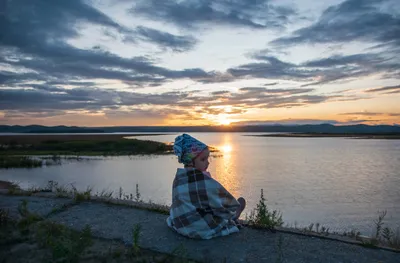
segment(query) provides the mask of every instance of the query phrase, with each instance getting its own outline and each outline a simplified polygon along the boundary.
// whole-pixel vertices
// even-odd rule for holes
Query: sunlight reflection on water
[[[246,198],[248,206],[245,213],[256,206],[262,188],[271,209],[280,209],[283,213],[283,218],[287,223],[307,226],[312,222],[318,222],[333,229],[349,229],[356,228],[369,234],[378,211],[387,210],[387,225],[398,225],[400,221],[400,140],[361,140],[337,138],[268,138],[243,136],[239,133],[193,133],[192,135],[206,143],[221,150],[221,153],[213,153],[209,168],[210,174],[237,197],[242,196]],[[169,205],[171,201],[172,183],[177,168],[181,166],[174,155],[155,156],[110,157],[103,161],[68,162],[61,166],[53,166],[29,170],[23,169],[0,170],[0,180],[11,180],[23,182],[23,186],[33,185],[45,186],[48,180],[58,181],[61,185],[73,183],[79,188],[84,189],[89,185],[100,191],[106,189],[117,191],[121,186],[127,193],[133,193],[138,182],[143,199]],[[139,137],[144,140],[154,140],[172,143],[177,134]]]

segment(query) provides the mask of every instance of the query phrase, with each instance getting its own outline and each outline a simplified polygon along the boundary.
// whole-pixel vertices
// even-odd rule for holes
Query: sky
[[[353,124],[400,124],[400,3],[396,0],[330,0],[324,1],[296,0],[86,0],[65,1],[61,0],[0,0],[0,124],[14,125],[129,126],[158,126],[280,124],[306,124],[329,123],[338,125]]]

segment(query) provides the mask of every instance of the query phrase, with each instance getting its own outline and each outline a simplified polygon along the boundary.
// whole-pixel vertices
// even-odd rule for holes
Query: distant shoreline
[[[400,133],[375,134],[349,133],[282,133],[278,134],[272,134],[250,135],[246,135],[244,136],[261,137],[273,137],[294,138],[341,138],[364,139],[400,139]]]
[[[166,134],[133,134],[129,133],[107,134],[72,134],[74,133],[68,134],[48,134],[42,133],[44,134],[29,134],[7,135],[0,135],[0,144],[11,143],[9,142],[15,141],[19,143],[37,143],[45,141],[53,140],[62,141],[83,141],[87,140],[92,141],[113,141],[122,139],[126,137],[152,136],[164,135]]]

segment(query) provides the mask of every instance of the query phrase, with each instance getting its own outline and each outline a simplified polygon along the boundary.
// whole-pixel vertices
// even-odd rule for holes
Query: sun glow
[[[219,121],[220,125],[225,125],[226,126],[231,124],[231,121],[227,119],[220,119]]]
[[[223,145],[220,147],[221,149],[224,153],[228,153],[232,151],[232,146],[230,144],[226,144],[224,145]]]

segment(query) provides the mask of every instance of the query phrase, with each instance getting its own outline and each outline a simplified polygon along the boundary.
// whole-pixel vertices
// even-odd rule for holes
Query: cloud
[[[162,1],[154,0],[138,0],[130,10],[131,15],[137,15],[146,17],[152,20],[158,20],[164,22],[171,23],[180,27],[187,28],[199,27],[205,24],[214,26],[219,25],[234,27],[240,26],[241,27],[257,29],[270,28],[283,28],[296,13],[294,9],[290,7],[278,6],[273,4],[271,0],[185,0],[181,1],[175,0],[166,0]]]
[[[17,87],[0,88],[0,110],[8,114],[24,116],[28,111],[31,116],[42,116],[54,112],[58,115],[62,112],[79,112],[103,114],[113,111],[121,112],[140,111],[140,108],[146,109],[150,107],[154,109],[154,114],[163,115],[157,111],[165,111],[175,118],[188,117],[195,113],[200,116],[190,118],[195,119],[203,118],[201,114],[210,114],[214,115],[223,114],[242,114],[251,109],[258,109],[306,106],[310,104],[316,104],[328,101],[335,101],[351,98],[335,95],[317,95],[307,94],[315,90],[308,88],[274,89],[263,87],[249,87],[241,88],[238,92],[220,91],[211,92],[213,96],[199,95],[199,91],[173,91],[158,93],[142,93],[109,89],[102,89],[90,85],[86,87],[75,86],[68,88],[63,88],[63,81],[58,85],[38,84],[21,84]],[[360,99],[354,96],[352,100]]]
[[[278,82],[273,82],[275,83],[268,83],[262,85],[264,86],[273,86],[279,84]]]
[[[196,44],[197,44],[197,40],[192,36],[188,36],[174,35],[170,33],[161,31],[155,29],[142,26],[138,26],[134,31],[135,35],[125,38],[125,41],[130,41],[134,42],[139,39],[143,41],[146,41],[157,45],[164,50],[169,49],[173,51],[180,52],[187,51],[193,49]]]
[[[261,87],[243,87],[245,88],[240,88],[240,91],[245,91],[253,93],[257,93],[272,94],[276,93],[283,94],[289,94],[287,95],[293,94],[308,93],[314,91],[314,89],[308,88],[307,89],[303,88],[281,89],[273,89]]]
[[[225,90],[221,91],[210,92],[212,93],[210,94],[214,96],[225,95],[230,94],[230,92]]]
[[[138,85],[146,85],[155,86],[173,79],[195,78],[212,78],[212,75],[199,68],[176,70],[170,70],[166,68],[157,66],[151,59],[139,56],[130,58],[124,58],[104,50],[98,49],[80,49],[68,44],[67,40],[79,36],[78,23],[85,22],[104,27],[130,38],[151,42],[168,49],[181,52],[192,48],[197,41],[189,36],[179,36],[145,27],[139,27],[135,30],[124,27],[115,22],[109,17],[83,1],[51,1],[47,3],[40,1],[27,1],[17,0],[8,2],[6,15],[0,16],[0,62],[7,68],[7,72],[0,74],[0,83],[17,83],[26,80],[61,81],[76,81],[80,79],[107,79],[123,81]]]
[[[396,117],[400,116],[400,113],[389,113],[375,112],[371,112],[363,111],[361,112],[357,112],[341,113],[337,115],[342,115],[357,116],[355,115],[362,116],[383,116]]]
[[[297,45],[303,43],[345,43],[351,41],[356,41],[389,45],[393,47],[399,47],[400,43],[400,18],[398,13],[396,13],[396,9],[390,8],[383,8],[385,5],[389,7],[398,5],[395,0],[384,0],[380,1],[366,0],[347,0],[337,5],[331,6],[325,10],[319,18],[317,22],[309,26],[294,31],[291,36],[278,38],[270,43],[277,46]]]
[[[329,57],[308,61],[298,64],[282,61],[276,57],[262,54],[262,52],[255,52],[250,57],[258,61],[230,68],[226,71],[235,78],[243,78],[248,77],[270,79],[278,79],[291,80],[301,82],[310,82],[303,85],[303,87],[315,85],[320,85],[337,81],[347,81],[355,78],[377,74],[396,74],[399,70],[400,66],[400,62],[394,59],[389,59],[381,54],[375,53],[363,53],[351,55],[334,55]]]
[[[279,120],[275,120],[271,121],[265,120],[247,121],[243,121],[232,123],[235,125],[241,126],[246,125],[295,125],[316,124],[332,124],[332,125],[336,124],[340,124],[340,122],[335,120],[326,119],[281,119]]]
[[[375,92],[382,92],[395,93],[399,93],[400,91],[400,85],[395,85],[397,86],[389,86],[378,88],[367,89],[366,92],[370,93]]]
[[[341,113],[338,115],[355,115],[370,116],[374,116],[383,115],[386,113],[370,112],[350,112],[348,113]]]

